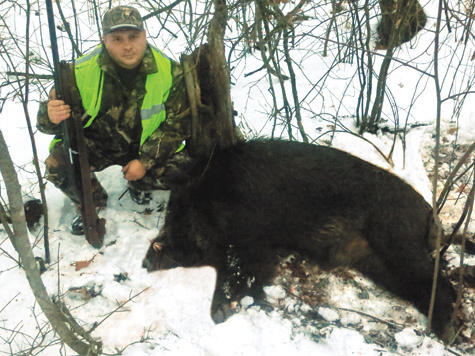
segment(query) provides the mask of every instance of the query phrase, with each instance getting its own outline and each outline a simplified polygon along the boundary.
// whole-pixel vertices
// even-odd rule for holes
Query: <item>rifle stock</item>
[[[75,192],[79,199],[81,207],[81,213],[86,240],[95,248],[99,248],[102,246],[105,233],[105,219],[99,219],[96,212],[92,196],[91,176],[82,124],[82,107],[78,90],[73,95],[73,91],[77,88],[74,75],[74,68],[66,62],[60,62],[59,58],[53,11],[52,0],[46,0],[46,5],[48,16],[48,20],[54,67],[54,82],[56,90],[56,97],[64,101],[70,105],[71,109],[71,115],[69,119],[62,121],[63,142],[65,149],[65,153],[69,161],[68,168],[68,183]],[[68,90],[64,90],[62,83],[68,83]],[[78,182],[76,177],[80,178]]]

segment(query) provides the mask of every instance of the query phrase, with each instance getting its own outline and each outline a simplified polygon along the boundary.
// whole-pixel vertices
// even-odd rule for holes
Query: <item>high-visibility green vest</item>
[[[167,98],[172,85],[171,62],[158,48],[150,46],[157,65],[158,71],[147,76],[145,85],[146,93],[141,108],[142,132],[140,145],[156,130],[165,119],[166,115],[164,103]],[[84,127],[90,126],[97,115],[101,105],[103,84],[104,78],[97,61],[103,49],[103,45],[99,45],[90,53],[76,60],[75,65],[75,75],[77,84],[81,97],[83,106],[86,111],[91,117]]]

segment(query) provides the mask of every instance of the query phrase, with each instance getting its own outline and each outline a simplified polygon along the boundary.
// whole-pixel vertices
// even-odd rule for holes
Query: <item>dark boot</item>
[[[84,228],[82,216],[80,211],[81,211],[80,207],[76,205],[76,216],[73,220],[73,221],[71,225],[71,233],[74,235],[84,235]],[[95,209],[97,216],[101,210],[105,208],[103,207],[96,207]]]
[[[71,227],[71,233],[74,235],[84,235],[84,229],[83,222],[81,214],[77,214],[77,215],[73,220]]]

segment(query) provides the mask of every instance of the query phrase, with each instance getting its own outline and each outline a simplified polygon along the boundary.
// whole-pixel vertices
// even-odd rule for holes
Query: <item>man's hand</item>
[[[49,93],[49,100],[47,106],[48,112],[48,116],[51,122],[55,124],[59,124],[64,120],[70,117],[71,110],[69,105],[67,105],[64,101],[56,99],[55,88]]]
[[[129,181],[133,181],[141,179],[145,174],[146,173],[146,169],[143,165],[139,160],[136,159],[131,161],[121,170],[124,174],[124,178]]]

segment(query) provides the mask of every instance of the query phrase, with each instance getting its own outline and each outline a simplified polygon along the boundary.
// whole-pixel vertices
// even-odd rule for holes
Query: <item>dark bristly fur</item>
[[[434,266],[429,256],[434,235],[430,205],[410,186],[395,175],[353,156],[333,148],[285,141],[255,140],[214,152],[212,158],[194,166],[188,183],[172,189],[164,227],[147,252],[143,264],[149,271],[184,266],[210,265],[217,269],[217,282],[212,304],[212,317],[218,323],[229,316],[229,303],[247,294],[259,301],[264,299],[263,287],[274,276],[278,249],[286,249],[304,254],[324,267],[344,266],[357,269],[388,289],[412,302],[423,314],[428,312]],[[451,318],[455,294],[447,278],[440,276],[433,320],[433,328],[441,337]]]

